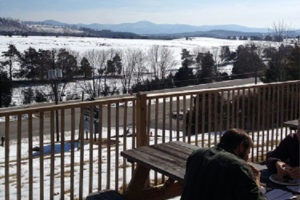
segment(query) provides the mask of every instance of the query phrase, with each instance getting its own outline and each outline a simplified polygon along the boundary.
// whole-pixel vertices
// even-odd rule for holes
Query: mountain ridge
[[[239,25],[234,24],[216,25],[207,25],[197,26],[186,24],[158,24],[148,21],[142,20],[144,21],[139,21],[132,23],[108,24],[101,24],[97,23],[85,24],[81,23],[75,24],[70,24],[61,22],[54,20],[46,20],[39,22],[44,24],[53,25],[64,25],[81,27],[94,29],[97,30],[107,30],[123,32],[131,32],[137,34],[144,34],[148,35],[155,34],[173,34],[187,32],[205,31],[220,30],[234,31],[245,32],[256,32],[266,33],[270,30],[266,28],[256,28]]]

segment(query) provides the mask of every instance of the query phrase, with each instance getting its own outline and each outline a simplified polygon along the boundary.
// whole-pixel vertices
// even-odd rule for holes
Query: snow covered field
[[[54,49],[65,48],[77,52],[81,57],[87,50],[103,50],[114,49],[118,50],[135,49],[139,49],[145,52],[154,45],[158,45],[172,49],[177,65],[173,68],[176,69],[180,68],[181,50],[185,48],[193,53],[200,52],[205,52],[209,51],[214,54],[219,54],[221,46],[229,46],[230,50],[235,50],[240,45],[246,44],[253,41],[241,40],[230,40],[210,38],[200,37],[202,38],[193,38],[190,40],[186,40],[185,38],[172,40],[153,40],[131,39],[119,39],[97,38],[67,37],[41,36],[30,36],[26,37],[18,36],[14,36],[10,37],[6,36],[0,36],[0,53],[7,50],[9,44],[14,44],[19,51],[22,52],[30,47],[38,49]],[[23,97],[22,90],[26,88],[13,89],[13,94],[12,105],[21,105]],[[82,88],[81,83],[75,82],[68,85],[66,89],[67,94],[70,91],[75,92],[80,95]],[[271,42],[254,41],[255,44],[263,46],[275,46],[279,44]],[[218,68],[220,72],[226,72],[231,75],[232,64],[227,66]],[[43,86],[38,88],[49,93],[50,89],[49,86]],[[113,84],[120,86],[121,85],[120,81],[115,81]],[[2,55],[1,53],[0,60],[3,59]]]

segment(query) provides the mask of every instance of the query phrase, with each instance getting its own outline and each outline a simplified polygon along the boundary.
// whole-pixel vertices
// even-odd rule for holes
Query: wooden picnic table
[[[121,155],[130,162],[137,164],[132,178],[128,186],[126,193],[128,200],[161,200],[178,196],[182,194],[187,157],[195,150],[200,149],[197,146],[177,141],[174,142],[166,143],[148,146],[144,146],[134,149],[128,150],[121,152]],[[151,169],[162,174],[170,178],[162,186],[146,187],[149,180],[149,173]],[[269,183],[269,175],[271,174],[263,173],[266,175],[260,180],[272,189],[277,188],[283,188]],[[262,172],[267,172],[266,165],[251,163]]]
[[[292,120],[284,122],[284,125],[290,128],[290,130],[297,130],[298,126],[298,120]]]
[[[183,183],[186,166],[186,162],[188,157],[193,151],[198,149],[199,147],[181,142],[171,142],[167,143],[140,147],[136,149],[129,150],[121,152],[121,155],[126,158],[130,162],[136,162],[137,166],[134,173],[127,190],[127,196],[129,200],[134,199],[144,199],[142,200],[151,199],[164,199],[174,197],[179,195],[182,193]],[[168,177],[169,178],[164,185],[160,187],[150,188],[144,189],[148,181],[149,173],[150,169],[154,170]]]

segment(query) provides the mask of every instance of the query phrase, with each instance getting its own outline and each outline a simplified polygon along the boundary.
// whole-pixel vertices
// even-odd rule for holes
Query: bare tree
[[[136,80],[137,83],[142,81],[143,77],[143,75],[147,70],[145,66],[146,59],[146,55],[145,54],[142,50],[138,49],[136,51],[136,66],[135,70]]]
[[[164,78],[168,75],[167,74],[168,69],[169,69],[175,65],[176,65],[176,62],[173,55],[173,51],[166,47],[161,47],[159,53],[159,58],[160,56],[159,63],[159,75],[161,79],[166,79]]]
[[[130,89],[131,83],[133,78],[133,74],[136,70],[138,63],[136,58],[137,58],[138,50],[128,49],[122,55],[123,64],[122,73],[122,77],[121,81],[123,89],[123,93],[128,93],[128,92]]]
[[[280,42],[284,41],[284,39],[286,39],[288,37],[289,31],[288,25],[282,20],[281,21],[275,22],[273,23],[272,28],[272,29],[274,33],[275,41]]]
[[[154,77],[157,77],[158,76],[157,72],[158,74],[158,64],[159,56],[158,58],[159,54],[159,46],[157,45],[153,45],[148,51],[148,55],[149,63],[151,67],[152,75],[153,73]]]
[[[92,80],[85,80],[82,86],[82,88],[85,92],[89,94],[91,98],[93,98],[99,96],[104,89],[105,85],[104,87],[102,84],[102,79],[104,76],[104,85],[106,84],[106,64],[107,60],[111,58],[115,50],[111,49],[109,50],[90,50],[84,53],[83,56],[87,58],[89,62],[92,67]]]
[[[149,49],[148,54],[149,61],[151,68],[152,72],[155,77],[160,77],[158,78],[164,79],[167,74],[166,75],[167,70],[171,68],[172,66],[176,65],[176,62],[173,55],[173,51],[166,47],[155,45],[154,45]]]

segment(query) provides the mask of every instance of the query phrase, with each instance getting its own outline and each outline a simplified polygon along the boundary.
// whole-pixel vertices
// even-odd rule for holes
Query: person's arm
[[[252,200],[266,200],[266,199],[259,186],[260,185],[258,180],[256,180],[251,168],[249,166],[245,165],[244,166],[240,166],[240,167],[235,169],[236,171],[236,184],[235,195],[235,199]],[[256,175],[258,178],[260,173],[256,173]],[[259,171],[255,169],[255,171]]]
[[[289,138],[285,138],[279,145],[275,150],[267,153],[267,160],[266,164],[268,168],[272,173],[276,173],[277,171],[282,169],[283,170],[284,168],[285,163],[283,161],[287,159],[288,157],[288,153],[287,149],[290,142],[289,143]],[[284,172],[283,171],[279,171],[282,172]]]

